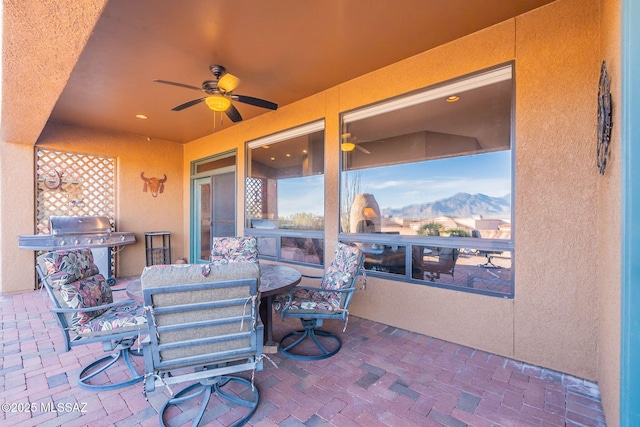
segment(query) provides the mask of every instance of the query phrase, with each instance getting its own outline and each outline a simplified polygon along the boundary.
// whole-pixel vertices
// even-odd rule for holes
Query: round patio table
[[[261,294],[260,315],[265,326],[264,337],[264,349],[265,353],[277,352],[278,343],[273,341],[272,327],[273,317],[272,301],[274,296],[286,291],[300,283],[301,279],[301,273],[297,270],[293,268],[285,266],[272,264],[261,264],[260,269],[261,273],[259,290]]]

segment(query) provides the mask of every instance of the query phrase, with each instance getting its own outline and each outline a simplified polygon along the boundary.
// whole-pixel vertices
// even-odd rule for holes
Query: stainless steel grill
[[[111,284],[115,282],[111,274],[111,248],[135,243],[135,235],[131,232],[112,232],[108,217],[98,216],[51,216],[50,221],[51,234],[45,235],[23,235],[18,237],[19,249],[34,250],[43,250],[47,251],[85,247],[90,247],[94,255],[94,259],[100,271],[108,280]]]

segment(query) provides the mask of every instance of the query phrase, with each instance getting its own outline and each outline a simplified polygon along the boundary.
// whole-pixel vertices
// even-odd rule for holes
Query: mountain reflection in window
[[[341,197],[341,231],[345,233],[387,233],[413,236],[476,237],[487,239],[511,239],[512,213],[512,112],[513,90],[511,65],[448,83],[407,97],[409,101],[405,107],[401,98],[343,115],[342,126],[342,142],[354,143],[355,149],[342,152]],[[365,218],[366,209],[375,213],[375,219]],[[457,102],[446,102],[450,95],[457,95]]]

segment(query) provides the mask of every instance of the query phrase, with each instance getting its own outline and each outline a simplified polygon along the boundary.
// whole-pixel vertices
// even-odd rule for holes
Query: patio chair
[[[322,326],[325,319],[341,319],[347,326],[348,308],[355,291],[355,286],[358,275],[363,265],[364,253],[356,247],[338,243],[333,260],[326,270],[323,276],[302,276],[308,278],[321,279],[320,288],[316,287],[296,286],[288,292],[275,297],[273,305],[276,312],[280,314],[283,320],[287,318],[299,318],[304,329],[289,333],[281,339],[279,349],[282,354],[290,358],[301,360],[318,360],[330,357],[337,353],[341,347],[342,342],[339,336],[329,331],[318,329]],[[292,351],[298,346],[306,342],[312,343],[313,352]]]
[[[203,398],[193,420],[192,426],[197,426],[203,416],[212,395],[247,409],[234,425],[243,425],[257,409],[259,393],[252,380],[230,375],[236,372],[262,370],[263,327],[257,309],[257,293],[259,270],[255,263],[229,263],[224,265],[217,264],[176,265],[164,266],[158,265],[145,268],[141,276],[142,289],[149,325],[149,336],[143,343],[146,376],[145,393],[153,391],[157,387],[189,382],[188,386],[170,396],[159,412],[159,425],[164,426],[164,414],[173,405],[179,405],[182,411],[188,410],[186,404],[190,399]]]
[[[425,247],[419,246],[413,246],[412,259],[413,264],[412,273],[412,277],[423,280],[427,279],[433,282],[440,279],[441,274],[451,275],[453,281],[456,262],[459,256],[459,249],[455,248],[445,248],[427,247],[431,251],[429,255],[438,259],[434,260],[424,260],[424,255],[423,251]]]
[[[501,254],[502,251],[478,250],[474,251],[477,255],[486,257],[487,261],[483,263],[478,264],[478,267],[489,268],[503,268],[493,263],[493,257]],[[472,237],[477,238],[483,238],[478,230],[472,230]]]
[[[133,300],[113,301],[112,290],[94,262],[93,254],[89,248],[67,250],[59,250],[46,253],[37,258],[36,270],[54,305],[51,310],[55,315],[65,342],[65,351],[69,351],[71,347],[96,342],[102,342],[104,351],[114,352],[91,363],[78,373],[78,383],[81,388],[92,390],[110,390],[128,386],[142,380],[143,376],[138,373],[132,364],[129,351],[140,334],[147,332],[147,324],[143,307]],[[104,382],[108,369],[121,359],[125,360],[129,373],[129,379],[118,382]],[[103,378],[100,384],[90,383],[94,379]],[[106,375],[95,378],[102,373]]]

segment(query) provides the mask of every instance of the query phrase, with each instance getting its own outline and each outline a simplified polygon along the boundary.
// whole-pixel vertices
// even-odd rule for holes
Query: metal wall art
[[[158,193],[163,193],[164,189],[164,184],[167,180],[166,174],[164,174],[164,178],[160,179],[156,177],[147,178],[144,176],[144,172],[142,172],[141,177],[144,182],[143,191],[144,192],[150,191],[153,197],[157,197]]]
[[[608,158],[612,124],[612,106],[610,90],[610,84],[605,61],[602,61],[598,93],[598,121],[597,164],[600,174],[604,175],[606,164]]]
[[[65,173],[60,171],[54,169],[48,172],[50,173],[43,175],[43,179],[45,187],[51,190],[59,189],[62,184],[62,175]]]

